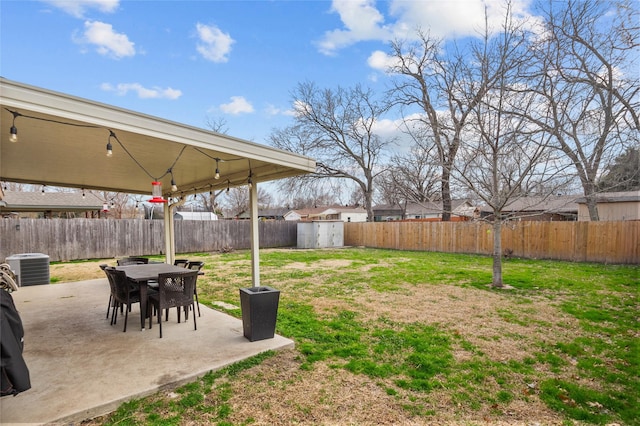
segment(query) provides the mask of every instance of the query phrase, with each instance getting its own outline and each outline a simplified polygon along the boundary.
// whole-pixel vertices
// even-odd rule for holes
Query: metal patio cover
[[[16,182],[151,195],[152,181],[160,178],[164,197],[184,195],[247,184],[251,173],[253,184],[308,173],[315,171],[315,161],[310,158],[210,131],[51,91],[0,78],[0,180]],[[10,127],[15,124],[18,134],[18,142],[10,142]],[[178,192],[171,193],[171,175],[178,186]],[[110,140],[114,154],[107,158],[106,147]],[[221,176],[215,180],[216,165]]]

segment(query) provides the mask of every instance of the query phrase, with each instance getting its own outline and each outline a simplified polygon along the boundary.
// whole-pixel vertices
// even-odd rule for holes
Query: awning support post
[[[251,241],[251,260],[252,282],[253,287],[260,287],[259,254],[259,228],[258,205],[258,192],[257,183],[253,183],[249,188],[250,218],[251,227],[250,225]]]
[[[169,202],[166,202],[163,209],[164,213],[165,255],[165,263],[169,264],[173,264],[175,256],[175,245],[174,224],[172,212],[172,206],[169,205]]]

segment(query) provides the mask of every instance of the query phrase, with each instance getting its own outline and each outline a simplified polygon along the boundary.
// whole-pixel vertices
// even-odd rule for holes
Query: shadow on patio
[[[268,350],[276,350],[293,347],[295,342],[277,335],[273,339],[251,342],[243,338],[242,321],[201,305],[201,317],[196,318],[198,330],[194,331],[192,321],[177,323],[175,308],[171,311],[168,322],[163,323],[163,338],[159,339],[159,332],[156,322],[151,330],[140,331],[138,304],[130,312],[126,333],[122,332],[124,317],[119,317],[117,325],[111,327],[109,319],[105,318],[109,292],[109,287],[106,279],[69,283],[22,287],[12,295],[20,313],[25,331],[25,344],[24,357],[30,371],[32,389],[13,397],[0,398],[0,423],[4,425],[21,424],[74,423],[111,412],[124,402],[192,381],[210,371],[218,369]]]

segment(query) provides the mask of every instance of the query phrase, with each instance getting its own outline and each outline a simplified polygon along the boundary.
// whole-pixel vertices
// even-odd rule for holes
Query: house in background
[[[318,207],[314,208],[291,210],[284,215],[284,220],[295,221],[306,221],[329,220],[339,220],[345,222],[367,222],[367,212],[362,206],[334,206]]]
[[[46,218],[51,218],[55,216],[70,217],[98,218],[105,207],[103,200],[102,200],[92,193],[88,192],[84,194],[77,192],[34,192],[0,191],[0,215],[4,217],[13,218],[36,218],[40,215]]]
[[[529,197],[521,197],[514,200],[503,208],[502,213],[506,216],[523,221],[573,221],[577,220],[578,212],[578,205],[576,201],[580,196],[578,195],[567,195],[565,196]],[[481,208],[481,217],[490,221],[494,212],[487,207]]]
[[[441,200],[436,202],[414,203],[409,203],[404,210],[399,205],[378,205],[373,208],[374,214],[374,221],[418,220],[427,221],[440,221],[442,218],[443,209]],[[452,210],[451,221],[463,221],[473,219],[477,213],[476,207],[467,199],[452,200]]]
[[[285,208],[275,208],[273,209],[259,209],[258,215],[261,220],[284,220],[284,216],[289,210]]]
[[[284,216],[288,211],[288,209],[282,208],[277,208],[273,209],[258,209],[258,218],[261,220],[284,220]],[[244,220],[250,218],[250,213],[246,210],[233,217],[235,219],[239,219]]]
[[[596,200],[599,218],[600,221],[613,221],[640,220],[640,190],[636,191],[602,193],[597,195]],[[578,207],[578,221],[589,221],[590,219],[585,197],[582,197],[576,200]]]

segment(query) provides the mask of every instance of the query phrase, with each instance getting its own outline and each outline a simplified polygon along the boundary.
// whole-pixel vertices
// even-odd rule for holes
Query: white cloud
[[[134,43],[129,40],[126,34],[118,33],[114,31],[112,25],[97,21],[87,21],[83,24],[85,29],[83,36],[74,40],[79,43],[95,45],[96,49],[99,54],[112,57],[116,59],[120,59],[124,57],[134,56],[136,53]]]
[[[268,104],[264,110],[267,115],[274,116],[278,115],[283,114],[286,112],[279,108],[278,109],[275,105],[269,104]]]
[[[479,36],[485,26],[485,8],[487,16],[487,23],[492,30],[498,30],[503,23],[506,10],[506,2],[502,0],[459,0],[437,1],[412,1],[394,0],[390,6],[390,14],[397,18],[394,27],[394,37],[410,37],[417,27],[429,31],[432,36],[446,38],[473,36]],[[529,16],[528,8],[532,0],[511,0],[511,7],[513,16],[523,18]]]
[[[182,95],[182,91],[168,87],[163,89],[158,87],[146,88],[138,83],[120,83],[115,86],[108,83],[103,83],[100,88],[105,91],[111,91],[115,92],[119,95],[124,96],[130,92],[134,92],[137,93],[138,97],[144,99],[169,99],[174,100],[178,98]]]
[[[339,15],[345,28],[327,31],[318,43],[319,51],[330,56],[340,49],[362,41],[374,40],[389,41],[396,39],[415,39],[417,29],[429,31],[430,35],[439,38],[451,38],[471,36],[479,36],[485,25],[485,7],[489,27],[497,31],[503,23],[505,10],[505,0],[394,0],[388,3],[389,7],[389,15],[385,21],[385,17],[376,7],[375,0],[333,0],[331,11]],[[525,19],[531,15],[527,10],[532,0],[512,0],[511,5],[514,16]]]
[[[397,62],[397,58],[393,57],[382,51],[374,51],[367,60],[368,65],[372,68],[377,70],[384,71]]]
[[[251,113],[255,111],[251,103],[247,101],[244,97],[240,96],[231,96],[231,102],[225,104],[221,104],[219,108],[225,113],[230,114],[236,115],[244,113]]]
[[[223,33],[220,29],[215,26],[208,26],[203,24],[197,23],[196,28],[199,41],[196,48],[199,53],[206,59],[215,62],[219,63],[228,61],[228,56],[231,51],[231,45],[235,42],[228,33]]]
[[[92,9],[96,9],[101,12],[106,13],[110,13],[114,12],[118,9],[120,0],[43,0],[44,2],[52,5],[77,18],[83,18],[87,10]]]
[[[391,138],[396,137],[399,132],[399,127],[401,126],[402,120],[400,119],[393,120],[387,119],[380,119],[375,122],[373,126],[373,132],[384,138]]]
[[[389,31],[383,26],[384,20],[384,16],[376,9],[374,0],[333,0],[331,11],[339,14],[344,25],[344,29],[338,29],[326,32],[322,40],[318,42],[319,51],[328,55],[333,54],[337,50],[363,40],[384,40],[389,38]]]

